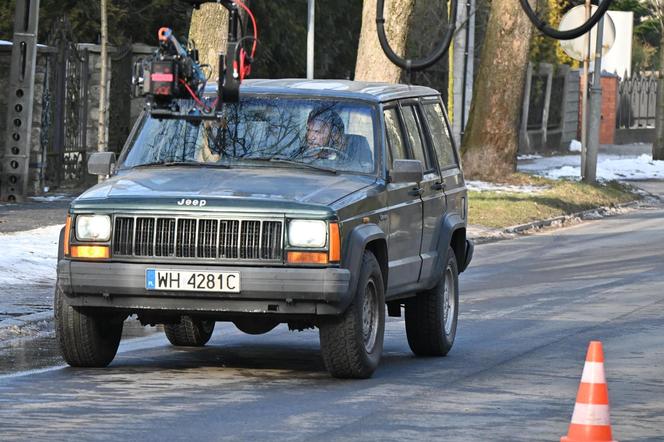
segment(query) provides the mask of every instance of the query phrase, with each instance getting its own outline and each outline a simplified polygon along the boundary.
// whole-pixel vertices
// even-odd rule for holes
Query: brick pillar
[[[601,78],[602,94],[602,100],[601,113],[602,117],[600,129],[600,144],[614,144],[615,140],[616,120],[617,116],[618,96],[618,90],[619,80],[616,75],[604,73]]]
[[[615,140],[616,121],[617,117],[619,77],[617,75],[606,73],[602,74],[601,82],[602,94],[600,137],[600,144],[614,144]],[[581,101],[582,89],[585,84],[583,75],[581,75],[581,86],[579,89],[579,123],[577,136],[580,138],[581,128]]]

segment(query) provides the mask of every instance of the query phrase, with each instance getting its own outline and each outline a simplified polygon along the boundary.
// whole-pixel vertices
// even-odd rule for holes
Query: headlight
[[[109,241],[111,234],[111,224],[110,217],[106,215],[81,215],[76,218],[76,236],[78,240],[85,241]]]
[[[326,243],[327,235],[326,221],[308,220],[291,220],[288,229],[288,238],[290,246],[301,247],[324,247]]]

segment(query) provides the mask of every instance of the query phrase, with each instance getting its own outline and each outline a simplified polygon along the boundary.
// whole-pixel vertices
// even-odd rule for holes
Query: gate
[[[69,22],[64,16],[54,24],[49,37],[49,45],[57,48],[56,60],[53,72],[54,76],[53,80],[54,92],[49,110],[51,122],[50,128],[52,141],[47,149],[47,164],[44,182],[50,187],[78,187],[84,183],[87,145],[88,108],[89,56],[87,49],[78,50]]]
[[[619,88],[619,103],[617,115],[617,128],[622,129],[645,128],[655,128],[657,91],[658,83],[656,75],[643,75],[639,74],[630,78],[626,77],[620,81]]]

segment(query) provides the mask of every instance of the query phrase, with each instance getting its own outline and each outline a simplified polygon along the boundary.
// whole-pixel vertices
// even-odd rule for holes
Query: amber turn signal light
[[[340,238],[339,223],[329,223],[329,262],[339,262],[341,259],[340,242]]]
[[[287,253],[287,262],[293,264],[328,264],[328,252],[299,252],[291,251]]]
[[[71,216],[67,214],[64,233],[63,248],[63,252],[65,256],[69,256],[70,254],[70,248],[69,243],[70,239],[71,223]]]
[[[71,246],[71,257],[75,258],[92,259],[106,259],[110,258],[110,252],[108,246]]]

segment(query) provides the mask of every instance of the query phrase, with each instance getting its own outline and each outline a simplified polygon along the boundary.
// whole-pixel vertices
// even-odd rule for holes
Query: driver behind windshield
[[[338,158],[335,152],[345,152],[346,146],[344,133],[345,129],[343,121],[337,112],[328,108],[313,109],[309,114],[307,121],[307,127],[302,155],[306,157],[333,159]]]

